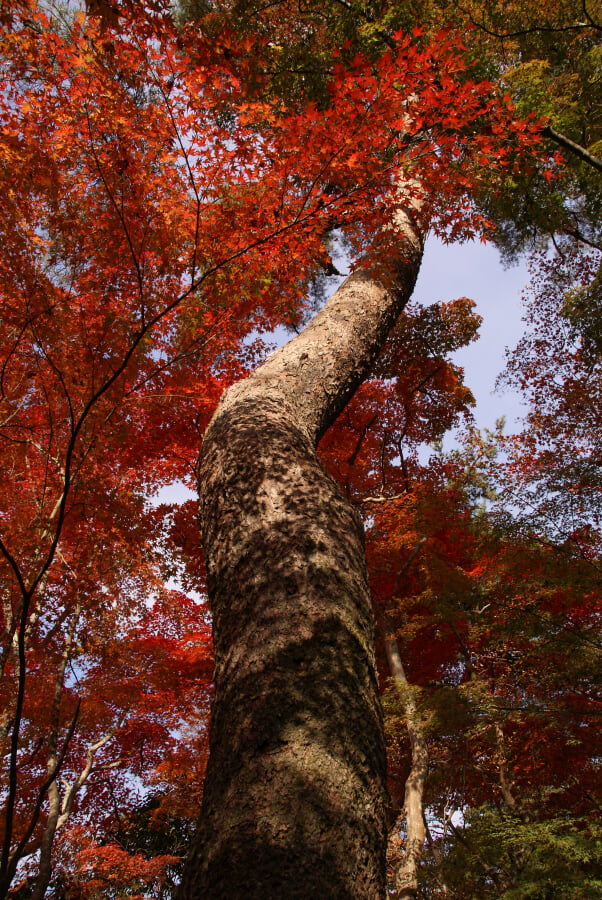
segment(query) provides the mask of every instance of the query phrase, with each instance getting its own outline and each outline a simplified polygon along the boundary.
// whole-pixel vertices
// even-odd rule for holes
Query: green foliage
[[[602,354],[602,272],[598,271],[596,275],[589,284],[566,292],[560,312],[571,324],[571,339],[575,340],[580,338],[582,343],[582,352],[589,362],[595,363]]]
[[[546,121],[557,131],[596,155],[602,139],[602,33],[599,4],[584,5],[576,0],[563,0],[538,7],[520,2],[495,2],[484,5],[468,4],[468,14],[475,25],[475,44],[489,61],[500,89],[509,93],[522,115],[534,114]],[[481,196],[482,206],[496,227],[496,239],[505,258],[511,263],[524,250],[545,246],[551,235],[560,233],[582,238],[599,246],[601,239],[602,190],[599,172],[563,147],[564,164],[547,171],[544,165],[531,168],[503,183],[493,180],[490,192]],[[559,145],[549,141],[549,155],[559,151]]]
[[[579,822],[569,815],[524,820],[490,804],[468,811],[461,829],[462,840],[456,840],[443,868],[446,883],[456,891],[456,896],[478,900],[489,896],[506,900],[542,900],[598,898],[602,892],[602,828],[597,821]]]

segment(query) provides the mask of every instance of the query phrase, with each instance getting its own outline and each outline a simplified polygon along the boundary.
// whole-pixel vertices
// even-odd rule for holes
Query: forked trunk
[[[399,250],[387,274],[387,287],[363,271],[350,276],[303,333],[272,355],[252,376],[227,390],[205,436],[199,464],[200,514],[214,624],[215,683],[208,766],[200,825],[182,882],[182,898],[305,898],[381,898],[385,896],[386,801],[386,758],[374,655],[372,609],[366,573],[362,523],[331,478],[321,468],[314,448],[368,373],[388,333],[413,290],[422,254],[422,235],[406,215],[399,214]]]

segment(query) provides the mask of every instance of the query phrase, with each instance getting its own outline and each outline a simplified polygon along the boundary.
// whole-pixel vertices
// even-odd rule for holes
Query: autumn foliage
[[[0,158],[0,440],[3,489],[0,495],[0,577],[2,585],[2,813],[0,896],[170,896],[202,790],[211,686],[211,641],[194,500],[181,505],[152,499],[174,481],[192,488],[199,445],[222,391],[263,359],[270,330],[303,322],[311,280],[328,268],[335,232],[374,274],[393,237],[392,218],[413,196],[397,189],[400,171],[421,187],[425,220],[448,240],[487,233],[487,224],[469,199],[486,172],[513,173],[539,140],[535,118],[517,121],[509,102],[496,99],[488,82],[472,80],[457,32],[397,34],[376,61],[338,49],[330,58],[327,100],[287,98],[269,89],[269,75],[256,65],[267,43],[262,32],[208,34],[195,25],[176,26],[167,3],[120,4],[113,16],[88,13],[20,0],[0,13]],[[467,416],[473,399],[450,355],[475,337],[479,322],[469,300],[461,299],[432,308],[410,307],[387,342],[374,372],[321,443],[322,460],[366,518],[376,615],[403,634],[410,681],[422,691],[434,761],[429,809],[451,834],[450,809],[465,811],[500,802],[500,771],[511,769],[525,817],[545,794],[548,820],[569,804],[579,829],[591,820],[587,798],[574,802],[574,782],[563,780],[564,757],[589,774],[594,766],[591,688],[580,660],[573,690],[552,674],[563,669],[574,635],[589,633],[599,614],[599,589],[580,565],[565,578],[557,550],[505,537],[476,516],[461,466],[438,460],[426,473],[417,451]],[[403,723],[391,736],[392,783],[405,774]],[[409,568],[404,567],[418,542],[422,548]]]

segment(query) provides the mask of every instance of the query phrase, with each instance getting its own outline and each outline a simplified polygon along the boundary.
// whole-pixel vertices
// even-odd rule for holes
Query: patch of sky
[[[483,319],[478,340],[454,353],[452,357],[454,363],[464,369],[465,383],[475,396],[476,406],[473,411],[477,427],[493,430],[497,419],[505,417],[507,432],[517,429],[525,410],[519,394],[507,388],[503,392],[496,388],[496,381],[506,364],[507,352],[515,348],[524,331],[521,295],[530,277],[525,264],[506,269],[501,263],[498,251],[491,245],[473,242],[446,245],[436,238],[430,238],[427,242],[423,262],[413,297],[425,305],[467,296],[476,303],[476,311]],[[449,436],[444,443],[447,450],[455,442]]]
[[[425,306],[466,296],[475,301],[477,313],[483,317],[478,340],[452,354],[453,361],[464,370],[465,382],[475,397],[474,419],[478,428],[494,430],[496,421],[503,417],[506,421],[506,431],[517,430],[525,410],[519,394],[509,389],[496,389],[496,381],[506,365],[507,353],[515,347],[524,332],[522,294],[530,278],[525,264],[504,268],[496,247],[478,242],[447,244],[432,236],[427,242],[420,273],[413,297]],[[332,249],[334,265],[340,274],[320,276],[312,287],[307,311],[315,313],[336,289],[348,272],[348,261],[343,247],[334,242]],[[152,498],[153,505],[165,502],[183,502],[196,497],[195,493],[180,481],[160,489]],[[281,326],[263,337],[272,349],[282,346],[294,336],[294,331]],[[457,446],[453,433],[443,441],[443,450],[450,450]],[[249,345],[259,337],[256,331],[246,338]],[[425,448],[426,459],[432,451]]]
[[[176,503],[181,504],[189,500],[197,500],[197,493],[188,486],[182,481],[176,481],[160,487],[152,496],[148,498],[148,502],[154,507],[164,504]]]
[[[524,331],[522,293],[530,278],[525,263],[507,268],[502,264],[498,250],[491,245],[478,242],[447,244],[431,236],[427,242],[419,277],[413,297],[425,306],[466,296],[475,302],[477,312],[483,319],[478,340],[454,353],[451,358],[465,372],[465,382],[475,397],[474,417],[478,427],[494,430],[497,419],[505,417],[507,430],[515,430],[525,412],[519,393],[510,389],[496,389],[496,380],[505,367],[508,352],[514,349]],[[316,312],[341,282],[348,269],[344,248],[334,246],[333,259],[341,275],[320,277],[313,287],[309,306]],[[270,334],[275,347],[281,346],[295,336],[292,330],[281,327]],[[446,448],[455,444],[452,436],[445,441]]]

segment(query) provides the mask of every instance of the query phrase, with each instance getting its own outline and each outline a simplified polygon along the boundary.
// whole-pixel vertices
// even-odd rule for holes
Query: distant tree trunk
[[[407,680],[396,639],[392,635],[388,635],[385,642],[386,655],[396,691],[403,705],[412,754],[412,765],[406,781],[403,814],[399,817],[398,824],[405,817],[406,829],[406,843],[404,857],[394,874],[394,895],[397,900],[414,900],[418,891],[418,872],[426,837],[426,826],[424,816],[423,797],[428,771],[428,747],[411,687]]]
[[[381,898],[385,896],[386,802],[386,759],[373,644],[373,623],[361,520],[317,460],[315,447],[369,371],[389,331],[412,293],[422,254],[423,238],[413,216],[399,213],[399,253],[391,260],[382,282],[363,271],[351,275],[301,335],[269,357],[254,374],[226,391],[204,438],[199,465],[200,515],[214,628],[215,684],[210,740],[210,756],[198,832],[182,879],[181,898]]]

